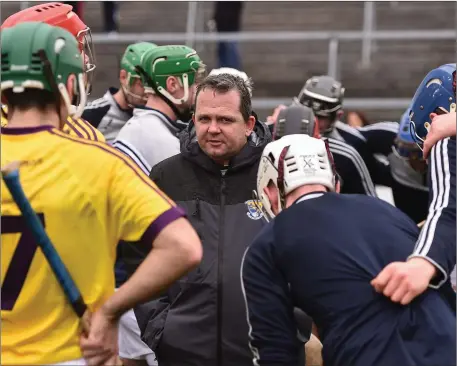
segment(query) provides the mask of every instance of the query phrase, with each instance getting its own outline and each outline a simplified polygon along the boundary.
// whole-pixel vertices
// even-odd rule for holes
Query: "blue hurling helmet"
[[[455,110],[456,97],[455,94],[456,90],[455,83],[456,63],[443,65],[429,72],[419,86],[413,98],[409,114],[411,125],[411,132],[416,143],[421,146],[427,134],[431,122],[429,117],[431,113],[444,114]]]
[[[425,172],[427,167],[425,161],[424,161],[422,152],[415,139],[412,133],[411,128],[412,124],[410,122],[409,114],[411,107],[409,107],[404,113],[401,118],[400,123],[399,130],[396,137],[393,148],[392,146],[393,153],[403,160],[407,161],[411,167],[415,170],[419,172]]]

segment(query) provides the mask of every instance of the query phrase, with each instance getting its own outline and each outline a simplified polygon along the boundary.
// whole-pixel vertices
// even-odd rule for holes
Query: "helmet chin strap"
[[[136,99],[141,100],[145,102],[147,101],[147,97],[145,95],[141,96],[134,93],[129,90],[130,86],[130,82],[132,78],[132,76],[130,72],[128,72],[127,83],[128,87],[121,83],[120,84],[121,89],[124,97],[124,99],[129,108],[133,109],[137,106],[135,105],[130,103],[128,97],[129,96]]]
[[[136,107],[135,105],[130,103],[128,97],[129,96],[135,98],[139,100],[147,101],[147,99],[145,96],[141,96],[134,93],[133,93],[129,90],[123,85],[121,83],[121,88],[125,101],[129,108],[133,109]]]
[[[87,98],[86,89],[84,83],[84,74],[78,74],[78,83],[80,99],[78,106],[74,106],[71,102],[68,92],[66,88],[65,84],[61,83],[58,84],[58,88],[61,96],[67,108],[69,115],[73,118],[80,118],[83,112],[84,112],[84,108],[86,104]]]

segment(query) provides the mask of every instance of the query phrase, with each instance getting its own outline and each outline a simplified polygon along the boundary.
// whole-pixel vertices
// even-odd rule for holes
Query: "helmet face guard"
[[[337,118],[337,112],[341,109],[345,90],[340,83],[330,76],[325,75],[321,76],[316,76],[308,79],[298,95],[294,100],[296,102],[312,109],[317,118],[328,119],[328,125],[321,129],[321,133],[330,133],[333,129],[334,124]]]
[[[141,61],[145,53],[151,49],[157,47],[156,44],[148,42],[139,42],[127,46],[126,50],[125,50],[120,62],[120,70],[126,71],[127,78],[126,83],[121,82],[121,88],[125,99],[130,108],[134,108],[137,106],[144,105],[147,101],[147,96],[144,92],[140,95],[131,90],[134,85],[137,81],[141,82],[141,74],[137,71],[137,66],[141,65]]]
[[[329,117],[336,116],[336,112],[339,111],[342,107],[341,103],[337,100],[333,102],[322,100],[315,97],[311,97],[306,92],[298,96],[298,102],[304,106],[312,109],[316,116],[323,117]]]
[[[94,71],[96,67],[96,62],[94,49],[91,31],[88,27],[86,29],[79,31],[76,37],[83,57],[84,63],[84,71],[86,79],[86,93],[89,95],[92,89],[93,80],[94,76]]]
[[[421,173],[425,173],[427,169],[427,164],[423,157],[422,150],[418,147],[416,143],[408,142],[404,141],[397,137],[392,147],[392,151],[395,156],[409,164],[414,170]]]

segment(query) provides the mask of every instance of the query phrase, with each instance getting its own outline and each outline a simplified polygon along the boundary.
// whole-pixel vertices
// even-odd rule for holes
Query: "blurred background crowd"
[[[305,80],[314,75],[328,74],[339,79],[346,88],[344,121],[352,125],[357,125],[388,120],[397,122],[407,106],[421,78],[432,68],[454,59],[456,46],[455,40],[456,10],[455,2],[399,2],[395,1],[377,2],[293,2],[284,1],[254,2],[190,2],[172,1],[150,2],[128,1],[84,2],[69,2],[87,25],[92,29],[96,52],[97,66],[91,100],[101,97],[108,87],[118,84],[119,60],[127,44],[140,40],[163,44],[186,44],[196,49],[209,69],[226,66],[244,70],[254,81],[254,108],[263,120],[277,105],[288,101],[299,92]],[[17,10],[39,3],[40,2],[1,2],[1,22]],[[221,34],[234,39],[218,41],[217,37]]]

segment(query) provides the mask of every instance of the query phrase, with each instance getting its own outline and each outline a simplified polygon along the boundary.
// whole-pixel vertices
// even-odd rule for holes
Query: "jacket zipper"
[[[219,224],[219,234],[218,257],[217,287],[217,366],[222,366],[222,321],[223,301],[222,297],[223,289],[223,284],[222,280],[223,274],[223,257],[224,253],[223,249],[224,241],[224,223],[225,201],[225,180],[223,176],[221,179],[221,210]]]

